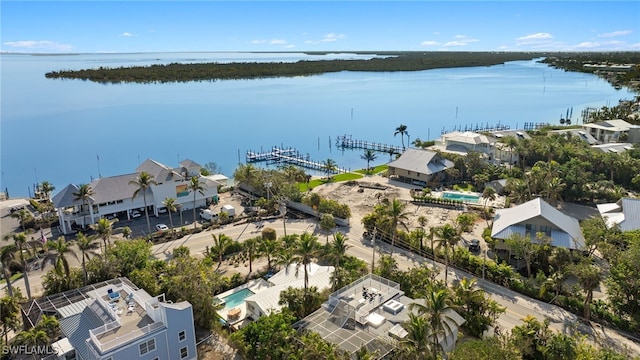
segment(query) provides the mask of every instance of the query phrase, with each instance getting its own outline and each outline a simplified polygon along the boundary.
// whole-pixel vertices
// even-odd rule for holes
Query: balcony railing
[[[147,325],[141,328],[135,329],[128,333],[125,333],[111,340],[102,342],[92,333],[90,333],[93,346],[103,354],[108,351],[114,348],[122,346],[132,341],[155,331],[161,329],[165,327],[164,323],[160,322],[156,322]]]

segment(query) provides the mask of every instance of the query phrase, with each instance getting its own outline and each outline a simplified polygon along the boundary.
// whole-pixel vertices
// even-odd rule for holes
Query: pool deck
[[[224,319],[232,326],[236,326],[244,321],[247,316],[246,302],[243,301],[242,303],[232,308],[225,307],[217,311],[220,316]],[[262,279],[256,279],[235,288],[222,293],[215,296],[215,298],[221,301],[224,298],[240,291],[244,289],[248,289],[256,294],[269,287],[268,282]],[[239,309],[240,311],[239,315],[231,317],[230,318],[229,313],[233,309]]]

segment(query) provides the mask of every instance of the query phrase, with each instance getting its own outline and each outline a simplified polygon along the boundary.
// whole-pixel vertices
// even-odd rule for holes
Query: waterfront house
[[[547,203],[540,198],[537,198],[511,208],[497,210],[492,227],[491,237],[500,240],[496,242],[495,250],[510,250],[504,240],[508,239],[512,234],[519,234],[531,238],[532,243],[538,241],[537,237],[538,233],[542,233],[550,238],[552,247],[563,247],[572,250],[580,250],[584,248],[584,237],[577,219],[564,214],[560,211]]]
[[[98,178],[93,180],[89,185],[94,193],[84,203],[74,195],[80,189],[76,184],[70,184],[65,187],[52,198],[53,205],[57,210],[60,221],[61,231],[65,234],[72,233],[75,226],[84,227],[97,222],[101,217],[114,218],[121,220],[129,220],[144,213],[144,198],[141,192],[134,199],[132,195],[138,188],[130,183],[142,172],[148,172],[158,184],[150,186],[145,193],[149,214],[158,216],[158,211],[164,208],[163,202],[167,197],[176,198],[176,205],[182,211],[192,209],[194,205],[193,194],[188,188],[191,176],[198,176],[206,189],[204,195],[196,193],[195,207],[202,207],[217,199],[218,195],[217,191],[218,183],[209,177],[201,177],[199,173],[200,165],[190,160],[181,161],[179,168],[172,168],[151,159],[147,159],[137,167],[135,173]]]
[[[493,145],[497,140],[485,135],[469,131],[462,132],[458,131],[454,131],[454,132],[442,134],[440,139],[436,140],[435,144],[429,148],[429,150],[445,152],[464,156],[473,151],[481,153],[491,161],[493,154]]]
[[[390,179],[424,187],[429,186],[436,186],[446,178],[445,170],[454,167],[454,163],[446,159],[434,151],[409,148],[405,150],[399,158],[393,161],[388,164],[388,174]]]
[[[175,303],[166,300],[164,295],[152,296],[135,285],[128,278],[117,278],[65,292],[31,300],[21,306],[24,329],[33,328],[41,319],[43,315],[55,316],[59,321],[62,338],[51,345],[57,353],[57,359],[75,359],[82,360],[105,359],[119,359],[168,360],[197,359],[197,353],[192,305],[186,301]]]
[[[640,199],[636,198],[622,198],[614,203],[599,204],[597,207],[607,226],[611,228],[615,226],[622,231],[631,231],[640,229]]]
[[[583,129],[588,132],[601,144],[617,142],[640,143],[640,126],[631,124],[621,119],[614,119],[591,123],[589,123],[582,125]]]

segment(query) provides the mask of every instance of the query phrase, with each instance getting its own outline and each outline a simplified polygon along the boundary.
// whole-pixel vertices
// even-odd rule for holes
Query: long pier
[[[359,149],[372,150],[392,154],[402,154],[402,149],[398,146],[390,145],[379,143],[370,142],[362,140],[352,139],[351,135],[341,135],[336,138],[336,144],[337,148],[342,149]]]
[[[311,160],[308,154],[304,155],[294,148],[287,148],[274,146],[270,151],[257,152],[251,151],[247,151],[246,156],[246,163],[266,162],[267,165],[276,164],[289,164],[305,168],[324,172],[328,172],[325,163]],[[345,169],[337,167],[331,169],[330,173],[335,174],[349,172]]]

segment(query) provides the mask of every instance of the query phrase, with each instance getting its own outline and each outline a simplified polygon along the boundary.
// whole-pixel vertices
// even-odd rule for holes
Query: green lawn
[[[340,182],[354,180],[359,179],[363,177],[363,175],[356,173],[350,172],[352,173],[345,173],[334,175],[329,182]],[[306,183],[298,183],[298,188],[302,191],[307,191],[314,188],[314,187],[328,183],[327,179],[314,179],[309,182],[308,187]]]
[[[365,169],[356,170],[355,172],[366,175],[369,174],[376,174],[380,172],[384,171],[388,169],[388,165],[386,164],[382,164],[384,165],[379,165],[374,167],[372,170],[372,171],[367,172]]]

